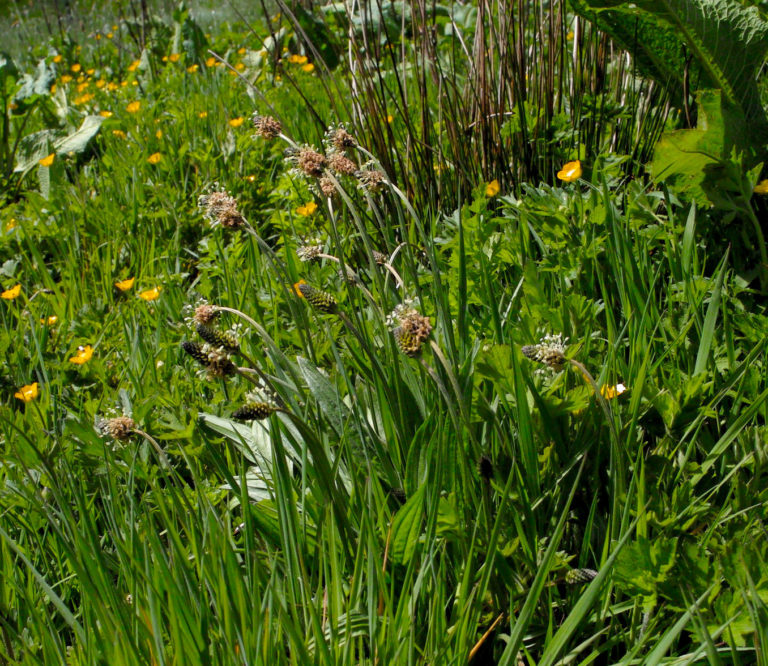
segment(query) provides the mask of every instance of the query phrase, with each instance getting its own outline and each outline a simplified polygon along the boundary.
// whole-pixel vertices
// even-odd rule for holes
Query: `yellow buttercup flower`
[[[288,62],[292,64],[305,64],[308,60],[307,56],[296,54],[291,54],[287,59]]]
[[[18,226],[18,222],[15,218],[11,218],[6,224],[5,228],[6,232],[10,232]]]
[[[487,197],[495,197],[499,193],[500,189],[499,181],[495,179],[486,185],[485,193]]]
[[[169,60],[174,63],[178,62],[180,58],[180,54],[178,53],[173,53],[169,56]]]
[[[107,85],[107,90],[111,92],[118,90],[119,86],[117,83],[113,82],[109,82]]]
[[[60,79],[61,84],[66,84],[72,81],[73,77],[71,75],[65,74]]]
[[[22,386],[13,396],[21,400],[26,403],[31,401],[37,398],[39,394],[38,382],[31,383],[33,384]]]
[[[572,182],[580,178],[582,174],[582,169],[580,161],[577,160],[566,163],[557,174],[557,178],[566,182]]]
[[[127,134],[123,131],[118,129],[114,129],[113,131],[112,129],[112,134],[118,138],[125,139]]]
[[[55,315],[50,315],[49,317],[40,319],[40,323],[44,325],[51,326],[55,325],[58,321],[58,317]]]
[[[619,383],[614,386],[610,386],[606,385],[602,386],[600,390],[601,395],[606,399],[612,399],[620,395],[626,391],[627,387],[623,383]]]
[[[124,292],[131,289],[135,281],[135,277],[132,277],[115,283],[115,287]]]
[[[21,286],[22,285],[18,284],[0,293],[0,298],[7,300],[12,300],[16,298],[20,295],[21,291]]]
[[[202,111],[198,113],[198,117],[202,119],[206,118],[208,116],[208,112],[206,111]]]
[[[113,113],[111,111],[107,110],[100,110],[99,115],[105,118],[109,118],[112,117]]]
[[[313,201],[311,201],[301,206],[296,209],[296,213],[301,216],[309,216],[313,214],[317,208],[317,204]]]
[[[154,165],[159,163],[162,159],[162,157],[161,153],[157,152],[149,156],[147,160],[149,163]]]
[[[302,70],[305,72],[310,73],[314,71],[315,67],[313,63],[308,63],[302,66]]]
[[[54,63],[58,63],[62,61],[63,57],[59,54],[58,54],[53,57],[53,61]]]
[[[95,82],[96,87],[100,89],[104,87],[106,84],[107,83],[105,79],[100,79]]]
[[[235,65],[235,69],[240,72],[241,72],[245,70],[245,64],[241,62],[239,62]]]
[[[73,73],[77,73],[81,71],[81,65],[77,63],[75,63],[70,68]]]
[[[199,64],[194,64],[187,67],[186,71],[189,73],[193,73],[197,72],[199,68]]]
[[[244,55],[246,52],[246,48],[242,47],[238,49],[237,54],[240,55]]]
[[[139,111],[140,107],[140,101],[137,100],[132,102],[127,105],[126,110],[127,112],[131,113],[135,113]]]
[[[160,294],[161,287],[157,286],[151,289],[146,290],[138,294],[138,297],[146,301],[152,301],[158,299]]]
[[[233,118],[229,120],[229,125],[234,128],[240,127],[243,123],[245,118],[241,117],[236,117],[238,118]]]
[[[216,65],[217,61],[215,57],[211,56],[212,57],[207,58],[205,62],[206,67],[213,67]]]
[[[51,154],[39,160],[39,164],[42,166],[46,167],[50,167],[53,163],[55,158],[55,153],[51,153]]]
[[[70,357],[69,362],[74,363],[72,364],[82,365],[88,362],[92,358],[93,354],[93,349],[89,344],[84,346],[79,346],[77,351],[74,356]]]
[[[390,114],[389,116],[388,114],[386,119],[388,124],[391,124],[394,120],[394,116]]]
[[[753,191],[754,193],[764,195],[768,194],[768,179],[764,179],[755,186]]]
[[[135,60],[128,66],[127,71],[131,72],[135,71],[139,66],[141,61],[139,60]]]

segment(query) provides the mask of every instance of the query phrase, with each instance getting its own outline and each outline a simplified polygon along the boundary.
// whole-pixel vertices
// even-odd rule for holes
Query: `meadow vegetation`
[[[70,2],[15,4],[0,17],[8,38],[0,53],[0,563],[0,664],[134,665],[139,664],[768,664],[768,258],[765,239],[768,216],[768,22],[765,2],[714,0],[409,2],[196,5]]]

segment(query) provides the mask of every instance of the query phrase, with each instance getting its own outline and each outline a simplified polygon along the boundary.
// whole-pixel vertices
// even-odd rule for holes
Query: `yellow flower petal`
[[[317,208],[317,204],[313,201],[312,201],[300,206],[296,209],[296,213],[301,216],[310,216],[315,212]]]
[[[188,67],[187,67],[186,71],[189,73],[193,73],[197,72],[199,68],[199,64],[194,64]]]
[[[127,112],[131,113],[135,113],[139,111],[140,107],[140,101],[137,100],[132,102],[127,105],[126,110]]]
[[[245,118],[241,117],[236,117],[238,118],[233,118],[228,121],[230,126],[234,128],[240,127],[243,123]]]
[[[123,131],[118,129],[114,129],[113,131],[112,129],[112,134],[118,138],[125,139],[127,134]]]
[[[40,323],[44,325],[51,326],[55,325],[57,323],[58,319],[59,318],[55,315],[48,316],[50,317],[40,319]]]
[[[580,161],[577,160],[566,163],[557,174],[557,178],[566,182],[572,182],[580,178],[582,174],[582,169]]]
[[[162,157],[161,153],[157,152],[149,156],[147,161],[151,164],[155,165],[159,163],[162,159]]]
[[[755,186],[753,191],[754,193],[764,195],[768,194],[768,179],[764,179]]]
[[[178,53],[173,53],[169,56],[169,60],[174,63],[178,62],[180,58],[180,54]]]
[[[485,191],[487,197],[495,197],[499,193],[500,189],[500,185],[498,180],[494,179],[489,183],[487,185]]]
[[[111,111],[107,110],[100,110],[99,115],[105,118],[109,118],[112,117],[113,113]]]
[[[621,383],[614,386],[605,385],[601,387],[600,392],[603,397],[608,400],[612,399],[624,393],[627,389],[625,385]]]
[[[213,67],[216,65],[217,61],[215,57],[211,56],[205,62],[206,67]]]
[[[129,72],[132,72],[136,70],[139,66],[141,61],[139,60],[135,60],[127,68]]]
[[[300,298],[304,298],[304,296],[300,288],[300,285],[307,284],[305,280],[301,279],[296,283],[294,283],[293,287],[295,292]]]
[[[33,384],[22,386],[13,396],[21,400],[26,403],[31,401],[37,398],[39,394],[38,382],[31,383]]]
[[[84,346],[80,346],[74,356],[70,357],[69,361],[74,364],[81,365],[86,363],[92,358],[93,354],[93,349],[89,344]]]
[[[138,297],[146,301],[152,301],[158,299],[160,294],[161,287],[157,286],[151,289],[146,290],[138,294]]]
[[[310,73],[314,71],[315,67],[313,63],[308,63],[302,66],[302,70],[305,72]]]
[[[202,111],[198,113],[198,117],[202,119],[207,117],[208,116],[208,112],[206,111]]]
[[[115,287],[121,291],[124,292],[131,289],[135,281],[135,277],[132,277],[115,283]]]
[[[18,284],[0,293],[0,298],[7,300],[12,300],[16,298],[20,295],[21,291],[21,286],[22,285]]]
[[[39,160],[40,165],[45,167],[49,167],[53,164],[55,157],[55,153],[53,153]]]
[[[53,61],[54,63],[58,63],[62,61],[63,57],[59,54],[58,54],[53,57]]]
[[[81,71],[81,65],[77,63],[76,63],[71,66],[71,70],[72,72],[77,73]]]

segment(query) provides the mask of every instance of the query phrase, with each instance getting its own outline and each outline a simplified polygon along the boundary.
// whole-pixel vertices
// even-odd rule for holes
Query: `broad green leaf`
[[[391,552],[393,561],[402,564],[408,564],[416,547],[421,529],[424,499],[427,485],[423,484],[417,491],[398,511],[395,517],[392,529],[392,547]]]
[[[747,131],[762,145],[768,137],[768,121],[761,104],[756,81],[757,70],[763,63],[768,46],[768,22],[762,19],[756,6],[747,8],[734,0],[638,0],[632,3],[621,0],[584,0],[592,10],[611,10],[649,18],[658,24],[658,29],[666,32],[666,38],[676,36],[679,42],[678,53],[684,48],[693,55],[695,65],[700,73],[700,82],[694,82],[695,88],[715,87],[721,91],[728,105],[740,110],[745,121]],[[638,46],[636,41],[632,44],[622,43],[631,52]],[[664,64],[668,72],[674,65],[674,59]],[[613,19],[604,22],[611,34],[610,25]],[[669,49],[666,53],[674,53],[676,49]],[[664,81],[675,77],[665,77]]]

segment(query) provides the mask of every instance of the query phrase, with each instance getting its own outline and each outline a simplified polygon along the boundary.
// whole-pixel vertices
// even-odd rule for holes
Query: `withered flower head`
[[[127,416],[113,417],[115,418],[103,419],[98,423],[98,428],[101,433],[114,439],[120,441],[127,441],[135,431],[137,425],[133,419]]]
[[[252,116],[252,122],[255,128],[257,136],[267,139],[273,139],[279,136],[282,130],[281,123],[273,117],[261,115],[255,112]]]
[[[345,151],[357,145],[355,138],[342,126],[329,128],[325,136],[325,143],[339,151]]]
[[[289,157],[290,162],[298,169],[307,176],[318,178],[322,176],[327,162],[326,157],[311,147],[306,145],[295,149],[289,149],[286,153]]]
[[[328,160],[328,165],[331,170],[339,174],[352,175],[358,170],[358,165],[343,154],[336,152],[332,152]]]
[[[220,315],[220,311],[213,306],[206,302],[200,302],[195,308],[191,319],[197,324],[201,324],[206,325],[211,323]]]
[[[221,191],[214,191],[208,194],[201,195],[198,199],[198,206],[203,209],[204,215],[211,225],[215,226],[219,225],[226,228],[237,228],[244,225],[245,221],[238,209],[236,199],[223,190]]]
[[[380,170],[371,168],[366,165],[363,169],[357,171],[353,174],[359,180],[359,187],[371,193],[377,193],[383,190],[385,183],[385,174]]]
[[[335,184],[333,180],[327,176],[324,176],[319,179],[319,187],[322,194],[326,197],[334,197],[337,193]]]
[[[315,309],[323,313],[330,314],[335,314],[338,310],[338,305],[336,300],[330,293],[317,289],[302,280],[294,284],[294,290],[299,297],[304,299]]]
[[[527,345],[520,348],[523,355],[532,360],[540,362],[544,364],[552,370],[558,372],[562,370],[567,362],[565,355],[568,338],[563,338],[562,334],[552,335],[548,334],[536,345]]]

